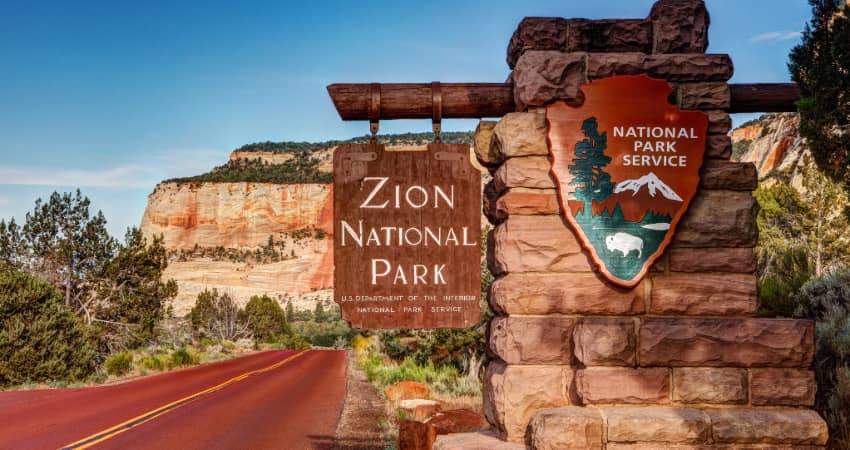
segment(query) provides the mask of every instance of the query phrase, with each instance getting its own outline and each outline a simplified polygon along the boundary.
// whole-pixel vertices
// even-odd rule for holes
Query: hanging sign
[[[469,145],[449,144],[430,144],[426,151],[387,151],[382,144],[347,144],[337,148],[334,155],[334,296],[342,311],[342,315],[354,328],[369,329],[470,327],[479,321],[480,267],[481,174],[469,163]]]
[[[561,101],[547,107],[552,173],[556,177],[563,214],[603,276],[612,283],[631,288],[640,281],[671,240],[677,225],[697,191],[706,141],[708,118],[703,112],[681,110],[667,102],[672,90],[667,81],[642,76],[618,76],[597,80],[582,86],[585,100],[581,107],[572,107]]]

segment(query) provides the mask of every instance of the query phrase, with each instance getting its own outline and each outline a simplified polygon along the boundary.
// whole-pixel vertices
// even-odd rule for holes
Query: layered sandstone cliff
[[[779,114],[767,114],[732,131],[731,135],[734,149],[733,159],[742,162],[751,162],[755,164],[760,178],[779,172],[786,172],[792,185],[799,187],[801,183],[801,171],[804,163],[804,159],[809,153],[799,133],[799,116],[794,113],[783,113]]]

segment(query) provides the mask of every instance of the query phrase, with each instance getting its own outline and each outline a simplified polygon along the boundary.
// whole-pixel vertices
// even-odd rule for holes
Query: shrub
[[[161,371],[166,368],[167,364],[163,357],[156,355],[151,355],[142,358],[139,363],[142,368],[149,370]],[[164,358],[168,358],[167,356]]]
[[[247,323],[257,342],[273,342],[286,335],[291,333],[289,326],[286,320],[285,313],[278,303],[267,296],[252,296],[244,310]]]
[[[836,448],[850,448],[850,270],[845,269],[833,272],[823,277],[810,280],[801,289],[797,297],[799,304],[796,312],[797,316],[815,319],[816,349],[814,365],[818,386],[815,407],[829,424],[831,445]]]
[[[197,364],[200,361],[197,355],[191,352],[184,347],[180,348],[175,350],[171,355],[169,363],[169,368],[175,368],[188,366]]]
[[[105,360],[104,367],[105,371],[110,375],[121,376],[131,371],[133,366],[133,356],[131,352],[126,351],[112,354]]]
[[[54,380],[63,381],[81,381],[94,374],[96,366],[95,358],[98,345],[98,339],[93,328],[87,326],[65,306],[59,293],[46,282],[28,274],[11,270],[0,271],[0,315],[2,326],[0,330],[0,386]]]
[[[281,349],[288,349],[297,350],[310,349],[311,347],[310,343],[305,340],[301,337],[293,334],[289,334],[281,337],[278,343]]]
[[[200,293],[189,315],[190,321],[194,335],[201,337],[210,337],[218,339],[235,340],[251,336],[244,312],[227,293],[221,294],[214,288],[212,291],[206,290]]]

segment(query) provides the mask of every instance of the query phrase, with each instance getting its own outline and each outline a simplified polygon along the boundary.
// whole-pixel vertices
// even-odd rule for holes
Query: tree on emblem
[[[599,134],[598,123],[595,117],[590,117],[581,124],[585,139],[575,144],[575,156],[572,160],[573,165],[568,166],[569,172],[574,176],[570,184],[576,187],[573,193],[576,199],[585,203],[583,213],[592,215],[592,201],[601,202],[611,195],[614,187],[610,175],[603,170],[612,160],[603,153],[607,147],[607,133]]]

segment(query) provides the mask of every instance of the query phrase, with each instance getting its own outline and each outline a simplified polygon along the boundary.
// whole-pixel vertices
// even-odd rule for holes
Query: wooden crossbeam
[[[516,110],[511,84],[497,83],[441,83],[442,118],[476,118],[499,117]],[[768,112],[796,112],[796,102],[800,96],[798,86],[788,83],[760,83],[756,84],[730,84],[731,102],[730,113]],[[432,118],[432,83],[390,83],[380,85],[380,120]],[[331,84],[327,89],[342,120],[368,120],[371,100],[371,83],[357,84]]]

